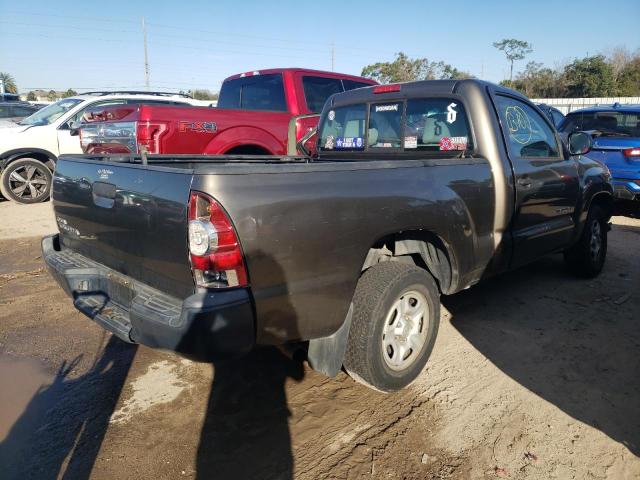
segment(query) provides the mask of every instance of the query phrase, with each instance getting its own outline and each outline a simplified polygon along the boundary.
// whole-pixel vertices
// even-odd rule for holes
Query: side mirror
[[[79,132],[80,122],[75,121],[71,121],[67,123],[69,131],[70,136],[78,136]]]
[[[593,145],[593,141],[591,135],[587,133],[579,131],[571,133],[568,138],[568,143],[569,153],[572,155],[583,155],[589,152]]]

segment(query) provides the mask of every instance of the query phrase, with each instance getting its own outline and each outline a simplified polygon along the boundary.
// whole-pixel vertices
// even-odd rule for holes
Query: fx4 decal
[[[179,132],[183,133],[184,132],[190,131],[202,133],[215,133],[217,130],[217,126],[215,122],[203,122],[183,121],[179,121],[178,124],[179,128]]]

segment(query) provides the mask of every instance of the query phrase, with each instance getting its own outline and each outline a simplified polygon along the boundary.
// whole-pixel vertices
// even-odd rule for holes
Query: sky
[[[617,47],[625,47],[632,51],[640,48],[640,0],[582,1],[513,0],[509,1],[342,1],[326,0],[307,2],[245,0],[241,1],[156,1],[116,0],[85,2],[38,0],[0,0],[0,71],[12,74],[21,92],[41,88],[46,90],[140,89],[145,85],[142,17],[146,23],[151,89],[178,91],[204,87],[216,92],[224,78],[235,73],[278,67],[301,67],[331,70],[333,49],[335,71],[358,75],[365,65],[393,59],[395,52],[403,51],[412,57],[425,57],[432,61],[443,61],[483,79],[497,82],[508,77],[509,64],[491,44],[504,38],[516,38],[533,43],[533,52],[523,61],[516,63],[515,72],[523,69],[527,61],[541,62],[552,68],[589,54],[606,53]]]

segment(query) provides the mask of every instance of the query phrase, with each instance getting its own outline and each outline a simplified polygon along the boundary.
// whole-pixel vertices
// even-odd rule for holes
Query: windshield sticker
[[[330,110],[328,113],[328,117],[329,121],[333,121],[335,118],[335,112],[334,110]]]
[[[360,149],[364,148],[364,141],[362,137],[337,137],[336,142],[336,149]]]
[[[529,118],[526,114],[523,109],[518,106],[510,106],[505,109],[505,117],[509,132],[511,138],[517,142],[524,145],[528,144],[531,140],[532,136],[532,127]]]
[[[334,142],[334,137],[332,136],[327,136],[327,139],[326,137],[324,148],[328,150],[333,150],[335,145]]]
[[[451,124],[455,122],[457,117],[457,112],[454,108],[458,105],[456,103],[452,103],[448,105],[447,110],[447,121],[450,125]]]
[[[460,136],[458,137],[444,137],[440,140],[439,145],[439,150],[443,151],[462,150],[466,150],[468,143],[468,138],[465,136]]]
[[[389,105],[376,105],[375,110],[375,112],[377,112],[398,111],[399,105],[400,104],[393,104]]]
[[[417,147],[417,136],[406,136],[404,142],[404,148],[407,149],[416,149]]]

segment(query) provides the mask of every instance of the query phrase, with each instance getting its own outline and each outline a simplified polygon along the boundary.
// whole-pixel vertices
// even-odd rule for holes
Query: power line
[[[214,30],[196,29],[152,22],[147,22],[147,25],[187,32],[191,35],[193,32],[202,33],[206,33],[214,35],[227,35],[235,37],[239,37],[252,38],[258,40],[267,40],[277,42],[284,42],[289,44],[292,42],[291,38],[282,38],[256,35],[234,32],[229,32]],[[17,24],[29,26],[50,26],[54,28],[70,28],[80,30],[97,30],[91,26],[40,24],[21,22],[0,21],[0,23]],[[359,48],[344,44],[333,44],[334,46],[339,47],[344,51],[361,52],[371,53],[373,49],[367,48]],[[303,51],[307,52],[312,51],[320,53],[320,50],[311,50],[307,48],[299,48],[288,45],[284,46],[268,46],[268,48],[272,48]],[[42,16],[52,16],[60,18],[72,18],[91,19],[95,21],[96,17],[69,16],[59,15],[46,15],[38,14]],[[305,44],[319,46],[319,41],[307,41],[296,39],[294,44]],[[395,55],[397,51],[375,49],[376,54],[384,54]],[[107,29],[97,29],[103,31],[135,33],[135,30]],[[151,32],[156,36],[162,36],[170,38],[185,38],[182,36]],[[231,42],[217,39],[215,42],[238,45],[240,44],[235,40]],[[411,56],[420,56],[415,54],[418,52],[404,52]],[[244,44],[248,46],[264,46],[264,44]],[[126,20],[120,20],[129,23],[133,22]]]

